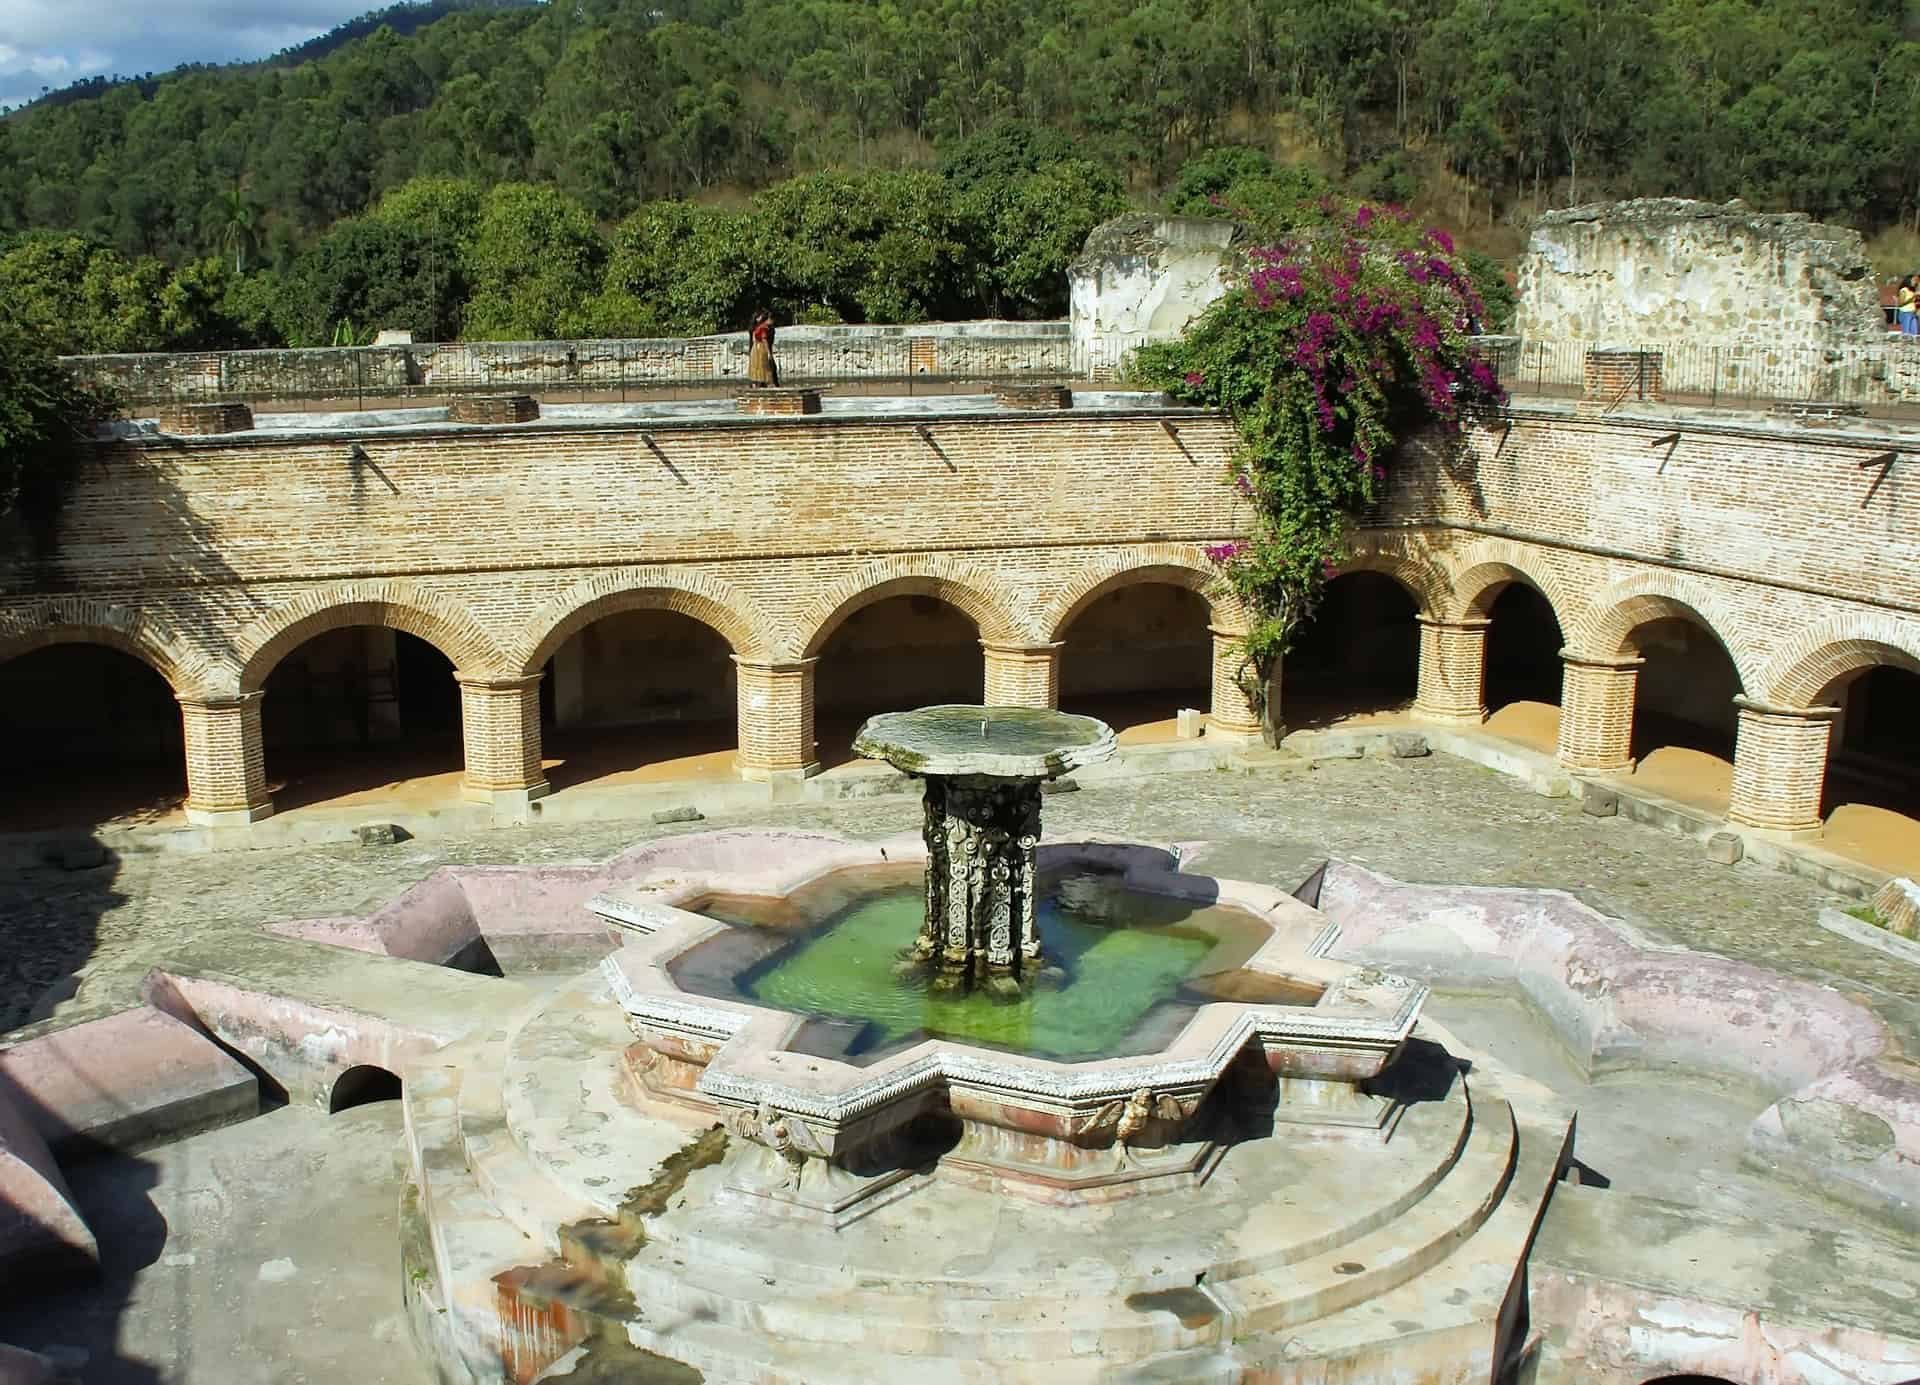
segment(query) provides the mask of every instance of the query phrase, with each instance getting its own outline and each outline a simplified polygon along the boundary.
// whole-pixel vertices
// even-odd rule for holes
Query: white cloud
[[[90,76],[159,73],[188,62],[220,63],[261,58],[319,34],[380,4],[376,0],[134,0],[0,0],[0,106],[20,104],[38,95],[42,87],[57,88]]]

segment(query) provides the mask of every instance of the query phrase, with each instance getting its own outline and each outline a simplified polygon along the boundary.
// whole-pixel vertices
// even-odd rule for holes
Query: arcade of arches
[[[563,633],[533,672],[469,673],[427,639],[383,623],[322,628],[257,671],[258,689],[220,697],[176,687],[121,641],[89,643],[79,634],[0,662],[0,713],[17,729],[26,772],[59,776],[69,816],[90,821],[154,821],[182,808],[196,822],[241,822],[309,804],[375,802],[399,788],[511,805],[576,785],[713,777],[800,778],[847,759],[852,730],[871,712],[942,701],[1052,705],[1103,717],[1131,741],[1170,737],[1180,708],[1209,710],[1208,736],[1246,745],[1258,730],[1236,680],[1235,632],[1217,627],[1200,578],[1150,569],[1103,582],[1053,619],[1052,639],[1007,639],[972,610],[1020,611],[1011,596],[980,599],[927,582],[846,602],[795,659],[739,650],[714,624],[656,603],[612,610]],[[1647,790],[1718,812],[1742,827],[1826,835],[1838,849],[1889,869],[1913,869],[1907,858],[1876,860],[1892,823],[1920,817],[1920,656],[1865,640],[1810,650],[1789,673],[1800,690],[1753,686],[1709,617],[1676,597],[1633,596],[1613,611],[1569,611],[1522,572],[1500,571],[1468,592],[1427,585],[1390,565],[1341,573],[1286,662],[1281,719],[1289,729],[1397,715],[1483,729],[1548,754],[1580,773],[1625,775]],[[45,826],[44,805],[17,805],[5,828]]]

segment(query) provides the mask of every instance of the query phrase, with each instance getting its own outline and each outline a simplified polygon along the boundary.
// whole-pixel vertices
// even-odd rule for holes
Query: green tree
[[[112,410],[107,397],[84,385],[54,358],[34,326],[0,310],[0,521],[18,521],[38,554],[44,556],[56,539],[60,505],[86,439]]]
[[[343,221],[298,259],[285,283],[285,299],[273,318],[283,339],[296,346],[332,345],[344,323],[355,337],[377,329],[407,329],[419,340],[448,340],[456,338],[460,297],[459,254],[451,241],[433,231],[372,218]]]
[[[468,338],[502,340],[540,340],[566,334],[570,320],[597,291],[607,249],[585,208],[553,188],[527,184],[502,184],[487,193],[464,264],[470,291],[464,326]]]

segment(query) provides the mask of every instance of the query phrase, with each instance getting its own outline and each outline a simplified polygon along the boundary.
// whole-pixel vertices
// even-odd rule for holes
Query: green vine
[[[1276,667],[1346,557],[1354,524],[1383,491],[1396,445],[1422,426],[1456,434],[1471,411],[1505,401],[1492,369],[1472,354],[1469,338],[1485,309],[1450,239],[1440,229],[1417,229],[1403,210],[1326,199],[1313,222],[1248,250],[1245,286],[1208,307],[1177,341],[1142,347],[1134,362],[1134,375],[1180,400],[1221,409],[1234,420],[1240,437],[1229,478],[1254,511],[1248,539],[1207,549],[1222,582],[1246,606],[1250,622],[1239,680],[1272,743],[1281,733],[1268,694]]]

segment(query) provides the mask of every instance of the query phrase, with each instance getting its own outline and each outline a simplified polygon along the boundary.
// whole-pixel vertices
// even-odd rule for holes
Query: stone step
[[[1389,1224],[1314,1257],[1286,1265],[1276,1272],[1259,1274],[1208,1286],[1232,1316],[1237,1332],[1272,1332],[1350,1307],[1399,1286],[1439,1262],[1476,1231],[1501,1200],[1510,1182],[1519,1147],[1513,1112],[1504,1100],[1492,1099],[1477,1109],[1465,1150],[1447,1180]]]

